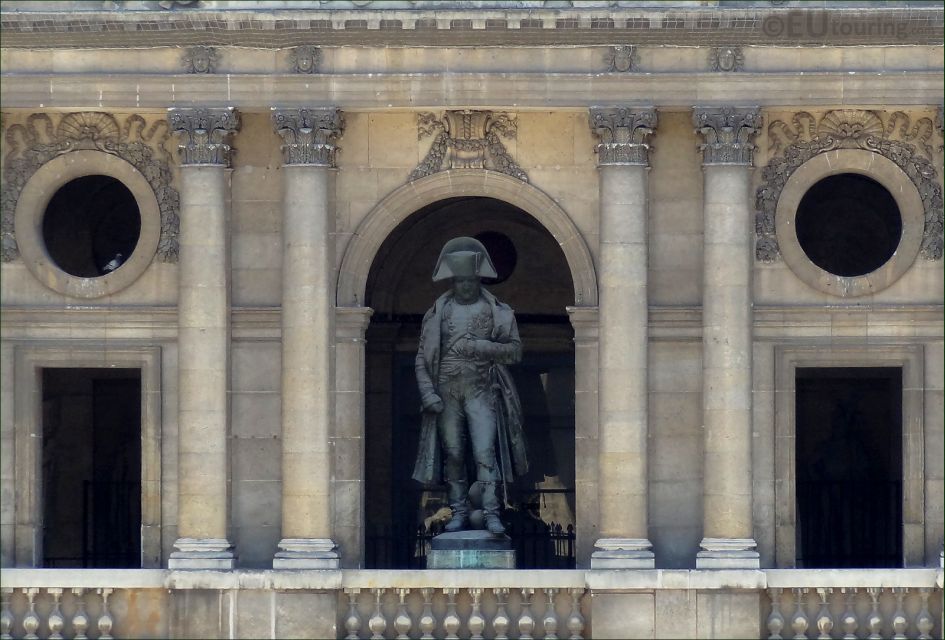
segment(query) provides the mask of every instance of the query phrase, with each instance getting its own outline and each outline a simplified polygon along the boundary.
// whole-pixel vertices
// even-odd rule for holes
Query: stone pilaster
[[[751,284],[753,219],[750,195],[753,144],[751,140],[762,124],[758,107],[713,107],[694,109],[694,125],[704,141],[699,147],[703,154],[704,188],[703,380],[704,462],[704,536],[696,562],[697,568],[756,568],[760,565],[752,528],[752,297]]]
[[[332,457],[329,444],[329,431],[334,413],[331,400],[332,365],[331,350],[334,330],[333,243],[333,215],[329,208],[329,171],[333,168],[336,148],[334,142],[343,126],[340,112],[335,109],[273,110],[273,127],[283,139],[283,181],[282,367],[282,539],[273,562],[273,568],[314,569],[339,567],[339,557],[332,537],[331,494],[330,490]]]
[[[181,181],[178,329],[179,460],[178,499],[178,539],[169,560],[170,569],[231,569],[235,562],[234,550],[227,537],[227,460],[229,347],[230,327],[228,255],[226,217],[226,172],[231,152],[227,138],[239,128],[238,114],[231,108],[219,109],[170,109],[168,119],[171,129],[180,139]]]
[[[654,568],[654,558],[648,538],[647,497],[647,373],[648,311],[647,284],[647,181],[649,138],[656,127],[657,115],[654,109],[606,107],[590,109],[590,126],[600,140],[597,149],[600,178],[599,367],[599,438],[598,442],[600,530],[591,561],[592,568]]]

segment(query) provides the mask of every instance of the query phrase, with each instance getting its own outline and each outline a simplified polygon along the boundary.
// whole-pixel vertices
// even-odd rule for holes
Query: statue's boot
[[[505,528],[499,516],[500,510],[499,501],[496,495],[496,482],[492,481],[479,481],[482,488],[482,499],[484,518],[486,529],[494,535],[500,535],[505,533]]]
[[[455,532],[464,530],[468,528],[468,519],[469,509],[467,501],[468,495],[467,483],[463,481],[448,481],[448,497],[452,511],[452,516],[450,520],[444,528],[444,532]]]

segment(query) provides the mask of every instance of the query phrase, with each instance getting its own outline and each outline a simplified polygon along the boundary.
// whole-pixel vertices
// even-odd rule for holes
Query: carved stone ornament
[[[651,108],[614,107],[592,107],[589,115],[590,127],[600,141],[596,148],[598,159],[598,165],[641,165],[648,166],[648,152],[651,147],[648,140],[655,130],[658,118],[656,110]]]
[[[717,47],[711,49],[709,55],[709,63],[711,70],[719,72],[734,72],[743,69],[744,57],[741,47]]]
[[[314,74],[317,70],[321,55],[319,48],[311,45],[301,45],[293,48],[289,53],[289,62],[291,71],[295,73],[306,74]]]
[[[465,168],[485,168],[506,174],[525,182],[529,182],[526,173],[511,157],[500,138],[513,139],[516,134],[516,121],[507,114],[499,114],[488,111],[447,111],[439,119],[435,114],[427,112],[418,115],[418,138],[422,139],[435,134],[434,140],[425,158],[411,173],[408,180],[413,181],[443,170]]]
[[[941,260],[943,253],[943,202],[941,189],[937,182],[937,173],[931,160],[932,150],[930,143],[935,127],[931,118],[923,117],[913,122],[909,115],[899,110],[886,117],[883,112],[847,109],[827,112],[819,121],[809,112],[796,112],[789,123],[780,120],[770,123],[768,133],[775,155],[763,169],[762,182],[756,193],[756,260],[771,263],[779,258],[780,250],[777,242],[775,213],[782,190],[794,171],[816,155],[837,149],[862,149],[882,155],[892,161],[907,174],[916,187],[922,200],[925,218],[921,254],[928,260]]]
[[[334,167],[337,148],[334,143],[337,137],[341,135],[344,125],[342,114],[338,109],[303,109],[273,110],[272,119],[274,128],[284,141],[282,147],[285,165],[305,164]]]
[[[15,210],[21,191],[32,176],[42,165],[56,157],[73,151],[92,150],[107,153],[121,158],[134,166],[145,178],[154,192],[160,209],[161,231],[157,252],[158,259],[164,262],[176,262],[178,258],[179,194],[172,186],[172,159],[165,146],[169,138],[168,122],[159,119],[149,127],[140,115],[129,115],[121,122],[111,114],[99,112],[79,112],[61,115],[41,113],[31,115],[24,125],[16,124],[6,129],[5,140],[9,149],[4,161],[3,186],[0,196],[0,210],[2,214],[2,262],[16,260],[19,254],[14,233]]]
[[[631,45],[612,46],[606,57],[606,61],[609,66],[609,71],[614,72],[628,72],[632,70],[636,62],[636,54],[635,47]]]
[[[183,53],[181,63],[185,71],[192,74],[210,74],[215,72],[218,58],[215,48],[203,46],[194,46],[186,49]]]
[[[703,135],[704,143],[699,144],[699,149],[703,152],[703,165],[724,164],[751,165],[754,146],[752,139],[763,123],[758,107],[715,107],[705,108],[695,107],[693,117],[693,122],[697,133]]]
[[[194,108],[170,109],[168,119],[172,132],[180,137],[178,149],[183,165],[230,165],[231,148],[227,142],[228,137],[240,128],[239,116],[233,107],[216,109]]]

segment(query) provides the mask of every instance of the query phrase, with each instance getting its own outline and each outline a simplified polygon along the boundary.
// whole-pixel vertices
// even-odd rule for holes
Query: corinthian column
[[[750,203],[753,138],[761,123],[758,107],[741,108],[723,107],[719,108],[696,108],[694,114],[695,130],[703,136],[704,204],[703,367],[704,473],[704,536],[696,562],[697,568],[756,568],[760,565],[752,528],[752,365],[752,300],[751,283],[753,218]]]
[[[282,539],[273,562],[273,568],[311,569],[339,567],[339,557],[332,536],[330,489],[332,459],[329,448],[329,430],[333,413],[331,389],[331,350],[334,315],[332,272],[334,266],[332,244],[333,216],[329,210],[329,172],[334,166],[336,148],[334,142],[343,127],[341,113],[335,109],[274,110],[272,118],[275,130],[283,139],[283,177],[282,369]]]
[[[648,139],[655,129],[657,118],[655,109],[614,108],[591,108],[589,124],[600,140],[597,150],[600,179],[599,232],[600,236],[599,307],[599,488],[600,532],[591,561],[592,568],[654,568],[654,557],[648,537],[647,498],[647,353],[648,331],[647,270],[647,201]]]
[[[181,171],[179,257],[178,347],[178,538],[169,560],[169,569],[231,569],[235,561],[233,547],[227,540],[227,439],[228,423],[229,287],[225,171],[229,165],[231,149],[226,139],[240,127],[237,113],[231,109],[170,109],[169,116],[170,129],[180,138]]]

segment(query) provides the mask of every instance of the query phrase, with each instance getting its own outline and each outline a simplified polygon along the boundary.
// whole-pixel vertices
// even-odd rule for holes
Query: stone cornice
[[[342,133],[344,126],[343,114],[336,108],[318,109],[274,109],[272,115],[274,130],[283,138],[283,161],[285,165],[312,165],[328,167],[334,167],[337,148],[335,141]]]
[[[753,139],[761,127],[762,120],[759,107],[695,107],[693,115],[693,123],[697,132],[703,136],[704,142],[698,145],[703,154],[703,165],[727,164],[732,165],[752,165],[754,146]]]
[[[598,166],[613,165],[639,165],[648,166],[649,138],[653,133],[657,125],[657,113],[654,108],[634,107],[592,107],[589,112],[590,126],[600,142],[596,147]]]
[[[238,113],[233,107],[226,108],[174,108],[169,110],[168,119],[172,132],[181,139],[178,147],[182,165],[230,165],[231,148],[227,141],[230,135],[236,132],[240,125]]]

